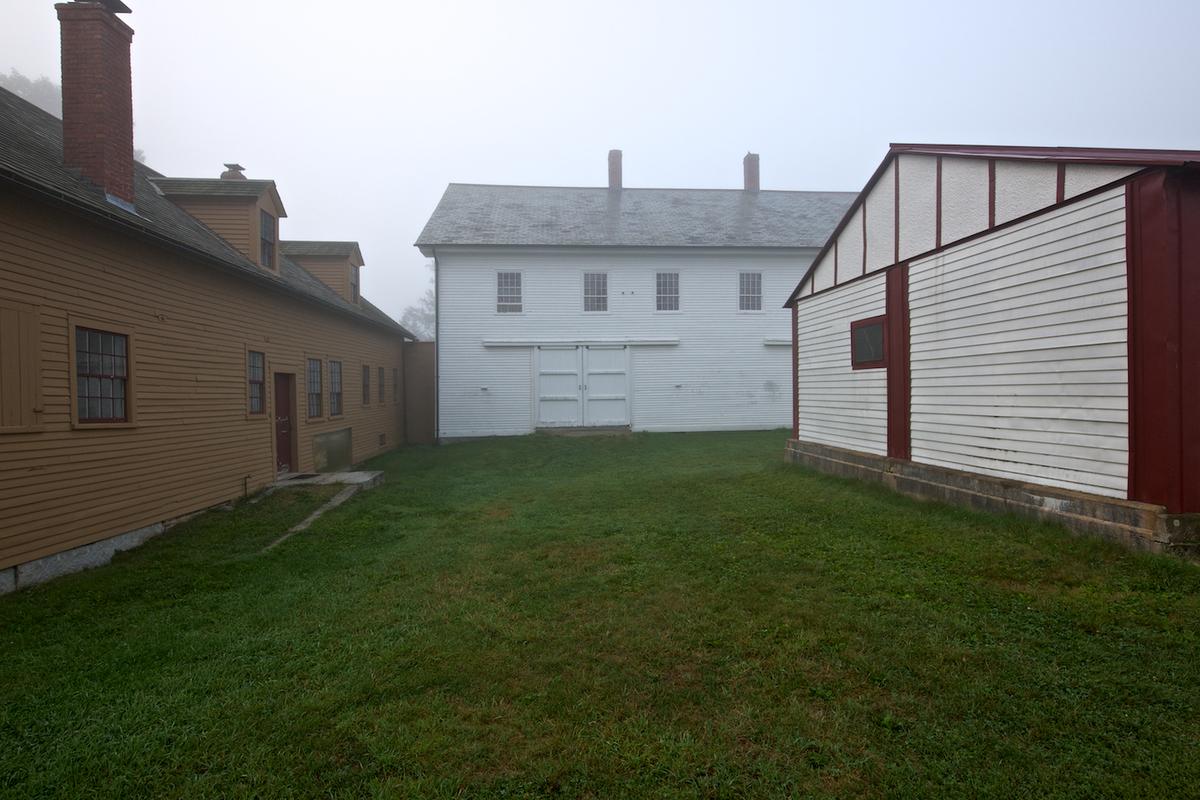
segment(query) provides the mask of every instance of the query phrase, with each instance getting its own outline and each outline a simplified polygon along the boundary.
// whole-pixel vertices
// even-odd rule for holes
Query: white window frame
[[[609,313],[610,309],[609,298],[609,273],[606,271],[587,271],[582,273],[582,292],[581,299],[583,312],[589,314],[598,314]],[[588,295],[588,278],[591,276],[603,276],[604,286],[604,290],[603,295],[596,294]],[[603,297],[604,307],[599,309],[588,309],[588,297],[595,298]]]
[[[681,277],[679,271],[674,271],[660,272],[656,271],[654,280],[655,282],[655,313],[680,313],[681,307],[681,291],[680,287]],[[660,278],[664,276],[674,276],[674,294],[663,294]],[[674,297],[674,308],[661,308],[661,299]]]
[[[523,300],[524,274],[521,270],[496,270],[496,294],[494,312],[498,315],[524,314]],[[501,288],[501,276],[516,275],[517,279],[516,293],[517,303],[502,302],[502,297],[510,297],[514,295],[502,295]],[[516,308],[502,308],[502,306],[516,306]]]
[[[737,308],[740,313],[763,313],[763,271],[739,271],[737,289]],[[757,276],[757,293],[745,292],[743,279],[748,276]],[[757,298],[757,307],[745,307],[745,300]]]

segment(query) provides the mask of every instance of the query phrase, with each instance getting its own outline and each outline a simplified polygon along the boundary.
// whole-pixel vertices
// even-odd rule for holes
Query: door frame
[[[629,345],[619,344],[602,344],[588,345],[584,344],[566,345],[547,344],[530,347],[531,409],[531,426],[533,430],[555,428],[564,428],[609,427],[609,425],[595,425],[589,422],[588,413],[588,393],[587,382],[588,360],[587,351],[591,348],[610,350],[621,349],[624,353],[625,395],[626,419],[624,425],[632,429],[633,409],[633,384],[632,349]],[[562,350],[574,349],[576,357],[576,373],[578,378],[577,399],[579,411],[578,425],[557,425],[542,423],[541,418],[541,362],[540,353],[543,349]]]

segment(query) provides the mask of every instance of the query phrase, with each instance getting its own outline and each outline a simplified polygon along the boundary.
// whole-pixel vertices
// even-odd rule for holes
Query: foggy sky
[[[740,188],[742,155],[749,150],[761,153],[763,189],[859,190],[892,141],[1179,148],[1200,149],[1200,109],[1194,85],[1200,2],[1033,2],[765,2],[541,1],[315,2],[304,0],[126,0],[131,7],[135,139],[152,167],[170,176],[217,177],[224,161],[240,161],[249,177],[275,179],[289,215],[280,224],[283,239],[358,239],[365,257],[363,294],[394,316],[420,295],[429,281],[424,258],[411,246],[448,182],[603,186],[608,148],[625,150],[625,186]],[[59,30],[51,0],[0,0],[0,68],[59,80]]]

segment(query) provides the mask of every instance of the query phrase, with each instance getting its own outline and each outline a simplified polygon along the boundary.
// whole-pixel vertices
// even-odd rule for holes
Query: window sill
[[[72,421],[71,428],[78,430],[99,430],[122,429],[130,429],[138,427],[137,422],[84,422]]]

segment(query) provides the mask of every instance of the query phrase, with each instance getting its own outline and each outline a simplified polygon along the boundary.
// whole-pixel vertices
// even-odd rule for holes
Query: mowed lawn
[[[910,501],[875,488],[782,465],[783,432],[566,439],[540,436],[401,451],[375,462],[388,478],[272,552],[261,549],[322,500],[316,493],[291,493],[201,517],[104,568],[0,599],[0,794],[11,797],[820,797],[1194,797],[1200,794],[1200,567],[1072,537],[1054,527]]]

